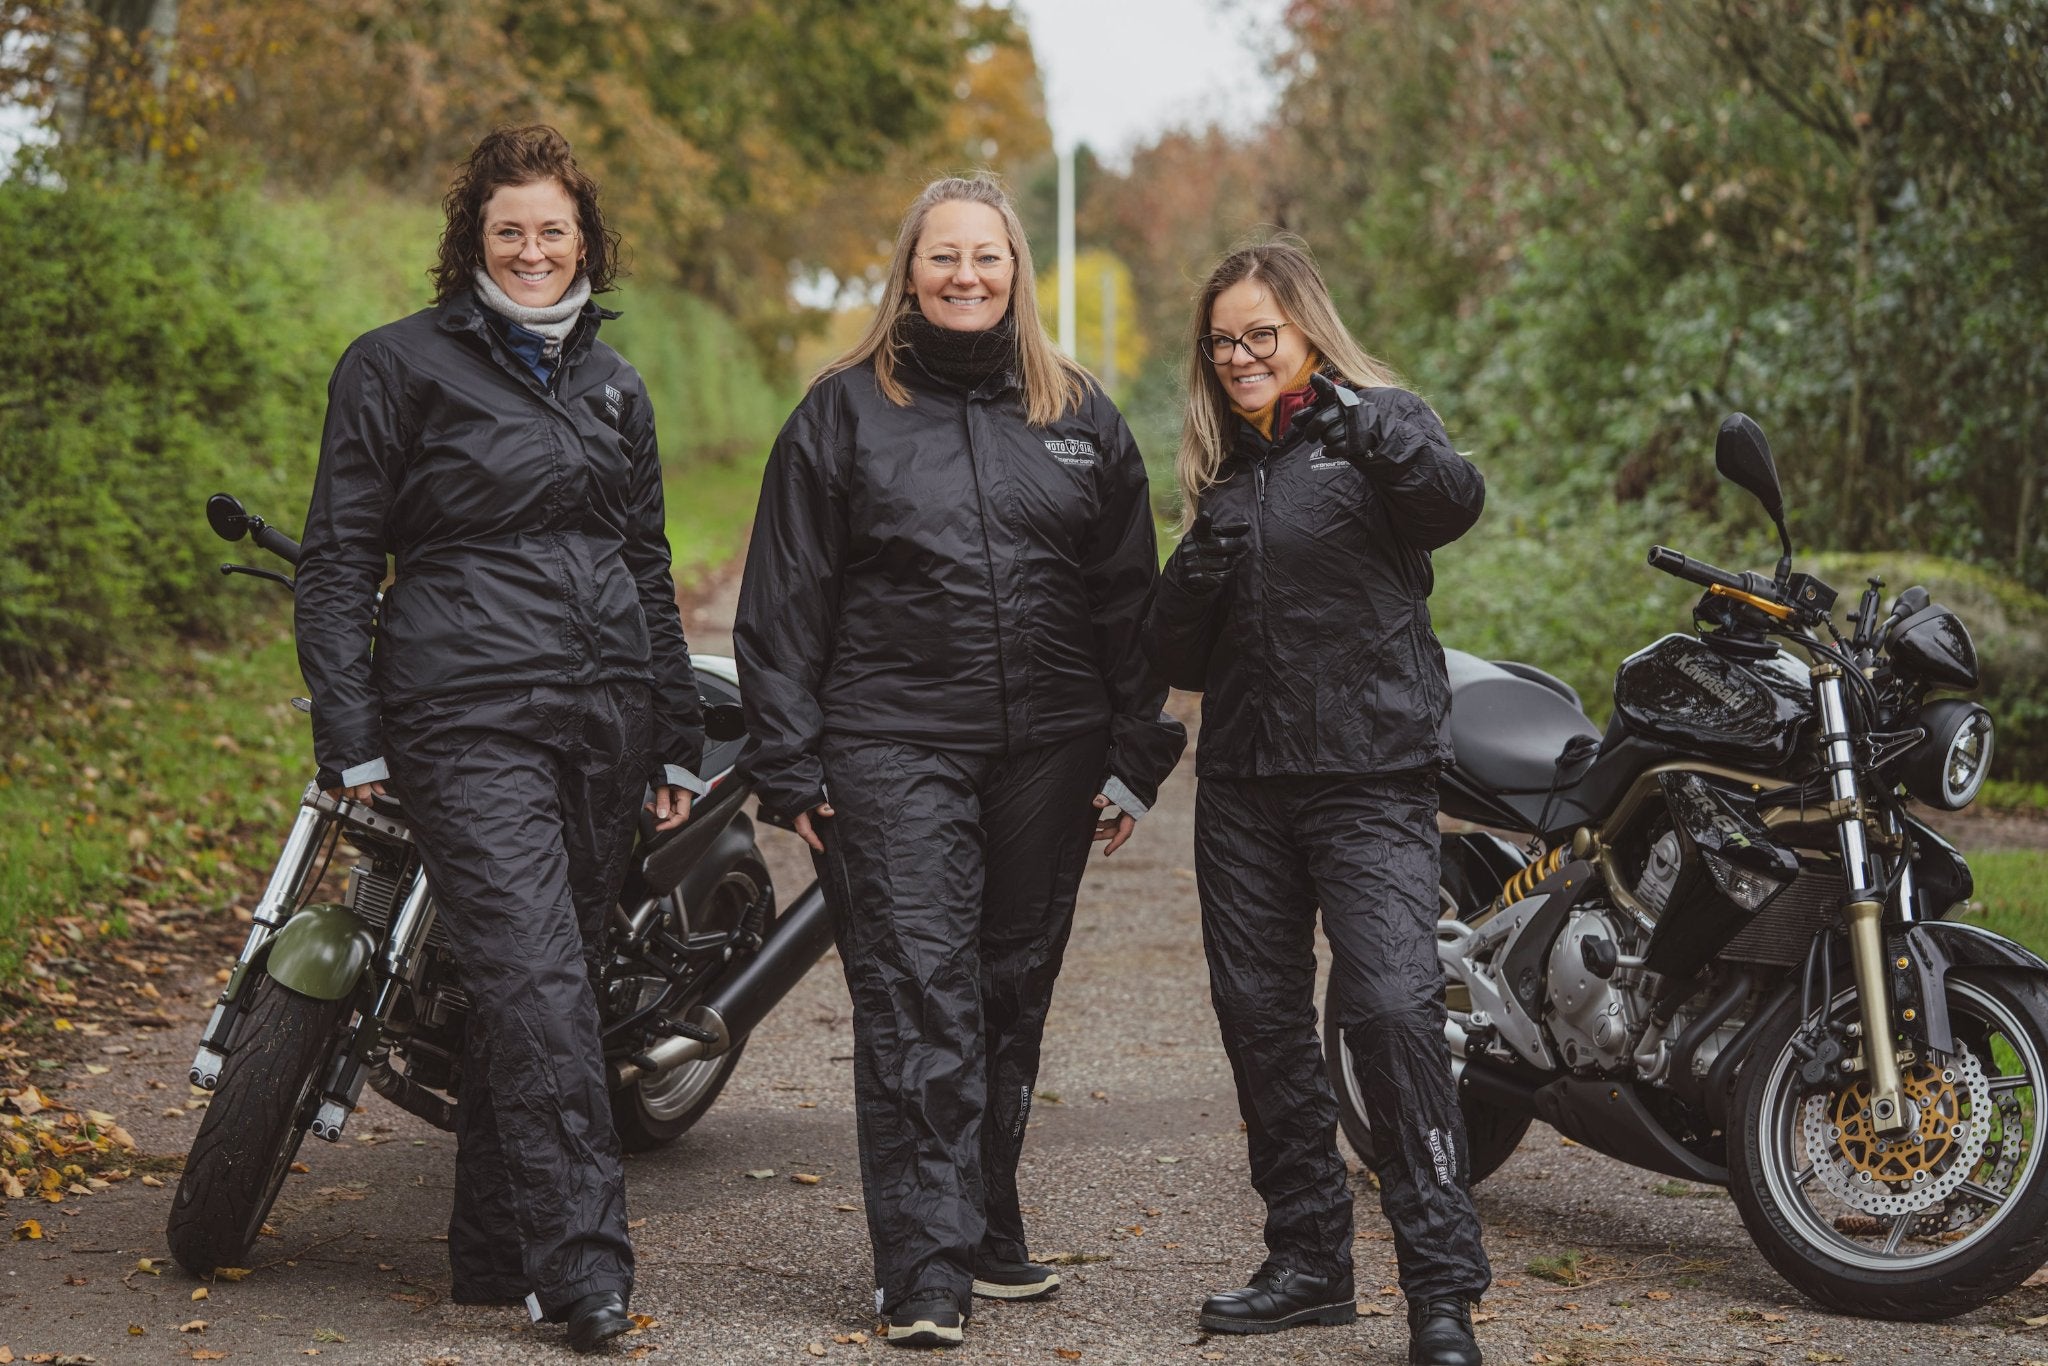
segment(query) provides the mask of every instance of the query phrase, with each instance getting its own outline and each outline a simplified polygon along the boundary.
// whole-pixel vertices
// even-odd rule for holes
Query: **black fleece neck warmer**
[[[976,331],[963,331],[942,327],[930,321],[914,306],[897,322],[896,333],[898,344],[907,348],[918,365],[934,376],[968,389],[976,388],[1014,360],[1016,332],[1013,315],[1007,315],[993,327]]]

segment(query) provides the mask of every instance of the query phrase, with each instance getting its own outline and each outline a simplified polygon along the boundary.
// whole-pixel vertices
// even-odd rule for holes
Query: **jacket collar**
[[[499,342],[489,328],[487,307],[477,297],[473,287],[464,286],[437,309],[437,325],[447,333],[475,335],[489,345]],[[619,318],[620,312],[601,306],[593,298],[581,309],[577,326],[561,349],[564,363],[587,351],[601,323]]]

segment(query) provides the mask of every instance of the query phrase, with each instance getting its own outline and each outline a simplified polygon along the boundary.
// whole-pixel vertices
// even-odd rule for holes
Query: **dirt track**
[[[1258,1339],[1203,1338],[1193,1316],[1204,1292],[1238,1282],[1260,1259],[1258,1206],[1243,1176],[1242,1139],[1206,993],[1190,864],[1192,781],[1184,768],[1130,847],[1090,873],[1052,1020],[1023,1176],[1038,1251],[1078,1257],[1058,1298],[1038,1305],[980,1305],[958,1359],[1107,1362],[1400,1362],[1406,1336],[1385,1227],[1361,1178],[1359,1324]],[[33,1215],[47,1231],[42,1241],[0,1241],[0,1338],[16,1359],[166,1362],[178,1360],[372,1362],[568,1360],[557,1330],[527,1327],[522,1313],[450,1306],[444,1244],[453,1142],[372,1097],[338,1148],[310,1141],[246,1280],[216,1284],[195,1304],[196,1281],[135,1271],[138,1257],[159,1257],[170,1190],[133,1179],[61,1205],[10,1201],[7,1226]],[[634,1307],[657,1321],[620,1349],[656,1361],[752,1362],[875,1359],[889,1350],[854,1337],[873,1328],[851,1116],[848,1006],[835,959],[826,958],[754,1037],[727,1093],[697,1130],[670,1150],[629,1162],[640,1271]],[[1570,1145],[1540,1124],[1478,1198],[1499,1285],[1484,1307],[1481,1339],[1492,1362],[2048,1361],[2048,1343],[2024,1319],[2048,1313],[2048,1289],[2026,1289],[1958,1323],[1933,1327],[1854,1322],[1805,1308],[1751,1248],[1729,1200],[1717,1190],[1684,1189]],[[122,1026],[90,1039],[33,1043],[60,1055],[36,1080],[63,1102],[115,1111],[147,1155],[180,1155],[198,1123],[183,1076],[213,980],[198,961],[162,980],[167,1030]],[[793,837],[768,831],[769,854],[785,901],[809,880]],[[692,642],[716,650],[727,592],[693,603]],[[1575,1264],[1577,1286],[1542,1279]]]

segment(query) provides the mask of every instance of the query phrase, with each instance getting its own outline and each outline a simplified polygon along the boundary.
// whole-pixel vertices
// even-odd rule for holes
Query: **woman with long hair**
[[[1177,461],[1187,533],[1162,574],[1145,625],[1146,649],[1172,685],[1204,693],[1197,766],[1196,873],[1213,999],[1246,1127],[1252,1180],[1265,1201],[1267,1258],[1245,1287],[1209,1297],[1199,1320],[1211,1332],[1254,1333],[1354,1319],[1351,1194],[1335,1143],[1336,1106],[1316,1032],[1314,926],[1318,904],[1333,954],[1331,1008],[1355,1058],[1376,1142],[1382,1207],[1393,1230],[1411,1329],[1411,1361],[1439,1366],[1478,1363],[1469,1309],[1489,1283],[1450,1068],[1434,934],[1438,911],[1437,772],[1448,755],[1445,658],[1430,626],[1431,552],[1467,531],[1483,507],[1483,478],[1450,444],[1433,411],[1352,340],[1307,249],[1289,238],[1234,251],[1215,268],[1199,296],[1188,344],[1189,406]]]
[[[1125,422],[1097,383],[1053,347],[1038,322],[1030,251],[1010,199],[991,177],[933,182],[904,215],[877,314],[859,343],[819,373],[772,448],[746,565],[734,637],[750,734],[745,756],[765,812],[792,825],[814,850],[853,1004],[859,1144],[880,1311],[895,1346],[960,1342],[971,1294],[1015,1300],[1049,1294],[1057,1274],[1029,1261],[1016,1177],[1046,1018],[1091,837],[1113,853],[1128,837],[1185,743],[1137,643],[1138,622],[1157,564],[1145,468]]]
[[[405,805],[473,1013],[458,1080],[456,1189],[448,1243],[457,1303],[526,1303],[534,1317],[567,1323],[570,1345],[586,1352],[627,1330],[633,1258],[591,977],[604,918],[616,903],[643,801],[664,830],[688,818],[703,740],[697,691],[674,596],[653,417],[640,376],[596,334],[609,313],[591,300],[614,280],[619,242],[600,214],[597,187],[552,127],[501,128],[481,140],[449,189],[432,307],[357,338],[335,369],[295,595],[298,656],[312,696],[316,754],[329,790],[370,802],[392,781]],[[374,604],[390,558],[396,569],[379,611]]]

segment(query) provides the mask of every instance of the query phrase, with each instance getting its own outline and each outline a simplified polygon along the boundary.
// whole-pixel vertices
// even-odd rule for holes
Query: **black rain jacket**
[[[1205,693],[1197,769],[1199,776],[1248,777],[1385,773],[1437,764],[1452,757],[1447,728],[1449,695],[1443,652],[1431,627],[1427,599],[1434,582],[1430,552],[1468,531],[1484,506],[1484,481],[1478,469],[1453,449],[1435,413],[1417,396],[1396,387],[1358,391],[1385,412],[1387,437],[1364,473],[1308,437],[1299,419],[1271,445],[1240,420],[1235,448],[1200,502],[1214,524],[1248,523],[1251,542],[1228,585],[1205,595],[1184,585],[1178,551],[1161,574],[1145,620],[1144,648],[1172,686]]]
[[[900,408],[880,392],[871,365],[847,369],[816,383],[793,412],[770,453],[746,566],[734,636],[750,735],[743,763],[758,785],[763,809],[787,819],[824,801],[820,746],[826,732],[911,742],[936,749],[1010,753],[1103,728],[1110,730],[1109,773],[1148,806],[1185,745],[1185,729],[1161,712],[1167,689],[1149,667],[1136,637],[1144,603],[1156,574],[1157,553],[1144,464],[1122,416],[1092,383],[1080,407],[1045,428],[1027,423],[1021,391],[1006,371],[970,391],[924,372],[907,350],[897,372],[914,401]]]
[[[701,707],[676,604],[664,524],[661,472],[650,403],[636,370],[596,336],[599,320],[618,315],[588,304],[547,387],[513,354],[472,293],[367,333],[349,346],[334,372],[297,581],[295,624],[301,668],[312,693],[316,758],[338,774],[385,756],[381,710],[434,696],[536,684],[648,683],[654,700],[650,782],[675,782],[671,764],[694,776],[702,751]],[[372,639],[375,596],[389,555],[396,571]]]

